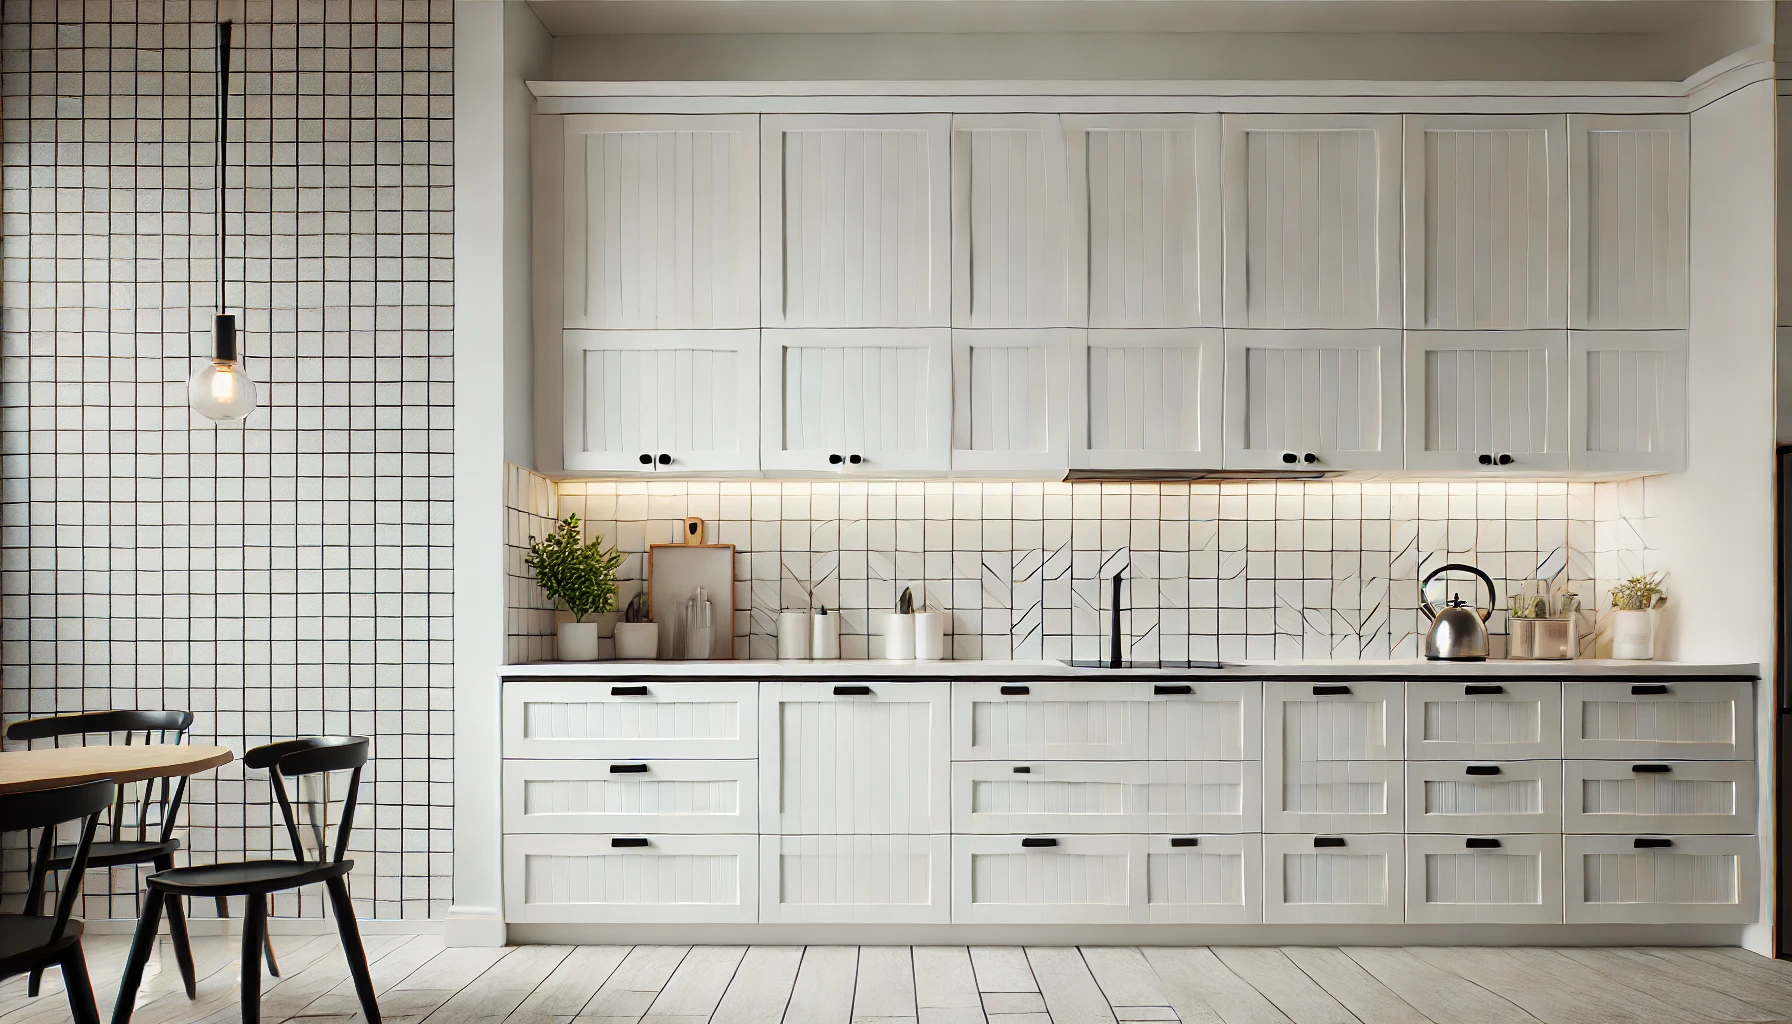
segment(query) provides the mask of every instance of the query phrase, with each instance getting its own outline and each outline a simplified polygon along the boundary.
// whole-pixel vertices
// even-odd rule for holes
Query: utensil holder
[[[886,660],[913,660],[916,655],[916,615],[891,612],[884,617],[883,637],[884,641],[883,656]]]
[[[813,628],[812,633],[813,638],[810,655],[813,660],[834,660],[839,658],[840,645],[839,638],[839,624],[841,616],[837,614],[817,614],[812,617]]]
[[[913,620],[913,657],[920,661],[935,661],[943,659],[945,655],[945,627],[946,615],[942,612],[918,612],[909,617]]]
[[[1508,659],[1569,660],[1575,657],[1578,649],[1577,620],[1570,618],[1509,618]]]
[[[807,660],[811,657],[812,633],[811,617],[807,611],[785,611],[780,613],[778,623],[778,660]]]

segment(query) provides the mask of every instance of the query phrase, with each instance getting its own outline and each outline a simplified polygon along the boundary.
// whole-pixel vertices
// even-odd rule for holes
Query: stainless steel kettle
[[[1483,661],[1488,658],[1490,647],[1489,636],[1485,623],[1492,613],[1491,606],[1485,609],[1472,606],[1454,594],[1442,608],[1434,607],[1424,596],[1425,586],[1438,576],[1448,571],[1459,570],[1472,573],[1487,585],[1490,605],[1499,598],[1493,582],[1485,572],[1471,565],[1452,563],[1441,566],[1427,575],[1420,585],[1421,609],[1431,623],[1426,637],[1425,650],[1427,660],[1462,661]]]

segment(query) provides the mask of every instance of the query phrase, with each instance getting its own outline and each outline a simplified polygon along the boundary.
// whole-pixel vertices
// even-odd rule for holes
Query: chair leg
[[[266,932],[266,895],[252,894],[247,896],[241,958],[241,1018],[244,1024],[259,1024],[259,1008],[261,989],[261,951]]]
[[[65,951],[59,959],[66,992],[74,1024],[99,1024],[99,1017],[81,943],[76,942]]]
[[[43,969],[39,968],[30,972],[27,984],[27,996],[34,999],[40,994]],[[37,905],[26,909],[26,913],[43,916],[43,904],[46,894],[41,891],[37,895]]]
[[[196,975],[188,930],[179,895],[171,893],[166,895],[166,910],[173,950],[186,993],[190,999],[196,998]],[[158,871],[173,869],[172,856],[155,859],[154,865]],[[146,893],[146,898],[154,898]]]
[[[276,979],[281,976],[272,945],[270,933],[264,928],[262,938],[263,956],[268,973]]]
[[[128,1024],[134,1009],[134,1004],[146,965],[155,942],[165,901],[151,888],[147,893],[121,981],[112,1018],[112,1024]]]
[[[381,1018],[369,969],[346,882],[341,876],[325,881],[337,923],[343,948],[367,1024],[381,1024]]]

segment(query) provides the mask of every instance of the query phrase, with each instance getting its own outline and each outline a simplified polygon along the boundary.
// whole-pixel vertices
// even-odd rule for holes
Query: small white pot
[[[943,659],[945,651],[945,626],[947,615],[942,612],[916,612],[912,617],[914,621],[914,656],[917,661],[934,661]]]
[[[915,616],[911,614],[902,614],[893,612],[885,615],[883,622],[883,657],[887,660],[911,660],[915,658],[916,635]]]
[[[1612,617],[1612,657],[1621,660],[1652,660],[1654,653],[1654,614],[1647,610],[1617,610]]]
[[[610,639],[614,636],[614,628],[619,622],[622,615],[619,611],[593,613],[590,617],[590,621],[596,625],[599,638]]]
[[[560,622],[558,626],[558,659],[564,661],[592,661],[598,659],[600,650],[598,625],[593,622]]]
[[[658,660],[659,630],[657,623],[636,623],[618,622],[614,628],[614,638],[617,658],[621,660]]]

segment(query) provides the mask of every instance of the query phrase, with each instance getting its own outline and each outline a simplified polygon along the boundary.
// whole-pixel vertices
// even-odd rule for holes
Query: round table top
[[[55,788],[109,778],[121,784],[170,776],[187,776],[229,763],[235,757],[229,747],[174,744],[134,744],[61,747],[0,753],[0,795]]]

